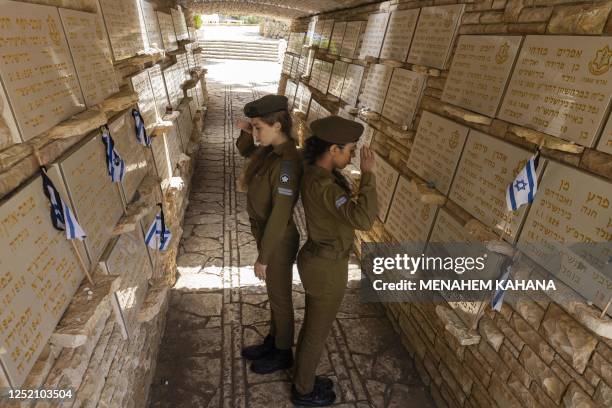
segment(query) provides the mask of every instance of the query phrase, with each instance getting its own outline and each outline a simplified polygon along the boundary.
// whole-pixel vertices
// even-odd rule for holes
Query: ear
[[[340,153],[341,151],[340,147],[336,144],[334,144],[329,147],[329,149],[330,153],[334,156]]]
[[[278,132],[280,132],[282,130],[282,126],[280,122],[275,122],[273,125],[274,130]]]

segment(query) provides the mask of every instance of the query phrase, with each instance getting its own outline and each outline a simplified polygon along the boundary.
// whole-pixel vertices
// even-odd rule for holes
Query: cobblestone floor
[[[161,345],[157,369],[150,392],[150,407],[290,407],[290,372],[280,372],[268,375],[256,375],[249,371],[247,363],[239,356],[242,346],[260,342],[268,331],[269,310],[264,286],[253,274],[252,265],[256,257],[256,247],[250,233],[246,211],[245,195],[235,191],[235,181],[240,172],[242,161],[234,145],[238,132],[233,126],[233,118],[240,114],[243,104],[265,93],[275,91],[275,85],[268,82],[233,84],[217,82],[209,78],[210,103],[186,216],[178,264],[180,277],[172,291],[166,331]],[[336,384],[337,407],[434,407],[419,378],[409,356],[404,350],[379,305],[359,303],[359,268],[353,264],[345,299],[326,344],[326,350],[319,365],[319,373],[330,376]],[[296,310],[296,336],[303,316],[304,294],[296,270],[294,270],[294,306]],[[303,214],[299,212],[296,217],[300,230],[304,230]]]

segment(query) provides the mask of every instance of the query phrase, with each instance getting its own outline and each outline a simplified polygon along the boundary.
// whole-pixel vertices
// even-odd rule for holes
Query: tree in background
[[[194,17],[194,25],[196,29],[200,29],[202,27],[203,23],[202,18],[200,14],[196,14]]]

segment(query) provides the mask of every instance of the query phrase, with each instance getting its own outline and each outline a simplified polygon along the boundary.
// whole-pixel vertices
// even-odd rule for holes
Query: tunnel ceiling
[[[347,8],[369,3],[373,0],[281,0],[277,1],[269,0],[235,1],[231,0],[225,1],[191,0],[180,0],[177,2],[196,13],[207,14],[217,13],[226,14],[239,14],[266,15],[291,19],[320,13],[334,10]]]

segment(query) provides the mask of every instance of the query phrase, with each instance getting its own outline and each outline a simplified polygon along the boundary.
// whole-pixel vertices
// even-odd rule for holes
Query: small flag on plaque
[[[44,167],[41,167],[41,173],[43,184],[43,189],[44,193],[50,202],[50,213],[53,226],[58,230],[66,232],[67,239],[76,239],[83,240],[86,236],[84,231],[77,221],[69,206],[62,200],[59,193],[50,179],[47,175]]]
[[[140,112],[136,109],[132,109],[132,115],[134,119],[137,139],[140,144],[146,147],[150,146],[152,142],[151,138],[148,136],[146,131],[144,121]]]
[[[108,172],[112,182],[121,182],[125,175],[125,163],[114,147],[114,141],[107,126],[102,126],[102,140],[105,145],[107,166],[108,168]]]
[[[525,166],[519,173],[513,181],[508,187],[506,193],[506,197],[507,207],[509,211],[516,211],[523,205],[533,202],[538,186],[537,176],[536,172],[539,160],[539,151],[528,160]]]
[[[156,216],[148,231],[146,235],[145,240],[146,245],[151,248],[163,251],[167,249],[172,238],[172,234],[170,230],[166,228],[163,210],[160,203],[160,211]]]
[[[501,311],[506,290],[505,288],[510,277],[511,271],[512,271],[513,261],[511,258],[506,258],[502,264],[500,270],[501,268],[502,273],[499,279],[499,288],[495,292],[492,298],[491,303],[491,308],[496,311]]]

